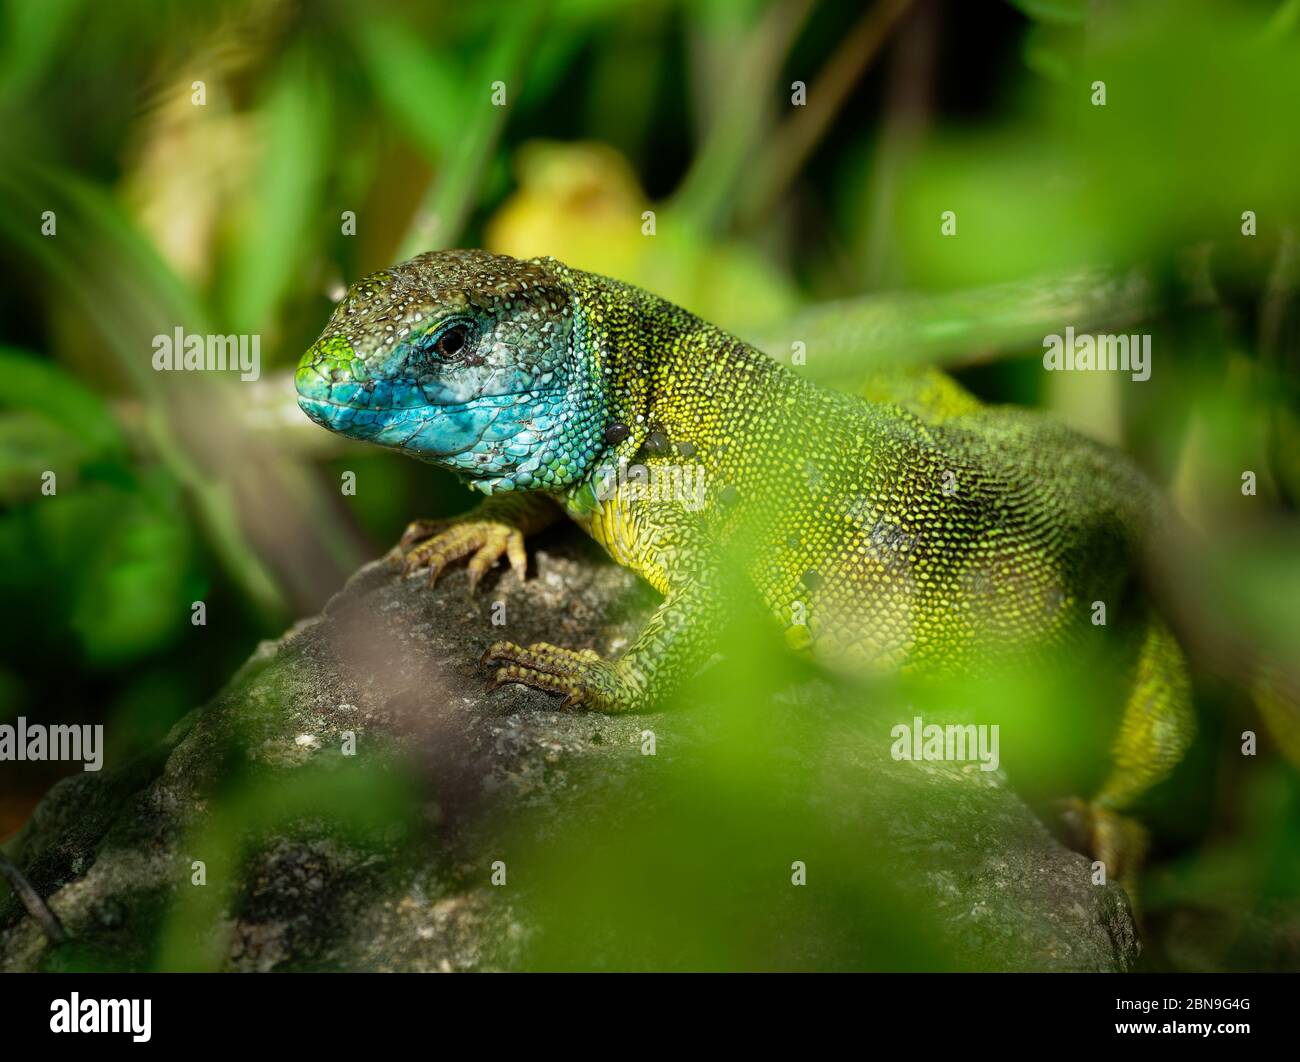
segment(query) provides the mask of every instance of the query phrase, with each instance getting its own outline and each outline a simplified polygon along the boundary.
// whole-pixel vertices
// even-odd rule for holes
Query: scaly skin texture
[[[645,291],[543,259],[523,262],[474,250],[428,253],[355,284],[298,368],[302,408],[325,427],[452,468],[490,497],[477,513],[445,529],[414,525],[404,540],[410,567],[437,573],[463,556],[478,576],[504,554],[522,572],[522,538],[562,510],[665,597],[636,643],[615,663],[556,646],[497,643],[485,656],[501,665],[494,681],[525,683],[601,711],[640,710],[689,679],[708,656],[725,617],[724,572],[737,563],[783,627],[789,644],[839,666],[962,674],[1088,638],[1092,603],[1123,600],[1160,499],[1124,457],[1030,411],[984,407],[941,373],[873,377],[858,396],[822,390],[730,335]],[[1078,818],[1088,841],[1115,861],[1139,845],[1116,813],[1171,770],[1189,742],[1192,727],[1182,655],[1162,624],[1148,616],[1117,752],[1116,773]]]

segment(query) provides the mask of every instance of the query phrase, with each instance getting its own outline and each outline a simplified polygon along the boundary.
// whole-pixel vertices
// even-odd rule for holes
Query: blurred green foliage
[[[360,561],[392,542],[408,519],[460,510],[471,500],[448,476],[387,454],[348,450],[298,417],[281,376],[318,333],[338,287],[414,251],[458,244],[555,257],[647,286],[785,356],[791,339],[810,336],[807,372],[846,383],[875,363],[943,361],[985,399],[1043,405],[1131,452],[1168,485],[1184,514],[1213,538],[1221,563],[1185,577],[1253,639],[1293,661],[1300,618],[1295,505],[1300,486],[1296,247],[1300,158],[1300,2],[1086,3],[1080,0],[842,5],[805,0],[386,2],[8,0],[0,6],[0,252],[8,281],[0,291],[0,589],[5,601],[0,669],[0,720],[24,713],[67,721],[110,721],[110,762],[144,748],[220,685],[258,640],[318,607]],[[1210,721],[1192,763],[1214,781],[1184,772],[1155,796],[1157,879],[1149,905],[1222,909],[1297,893],[1297,790],[1287,768],[1214,755],[1208,743],[1252,723],[1243,693],[1211,682],[1198,698]],[[1156,373],[1142,388],[1044,379],[1041,335],[1111,314],[1154,334]],[[258,385],[150,370],[151,337],[177,329],[261,335],[264,378]],[[1001,687],[984,708],[1008,719],[1054,702],[1047,737],[1083,727],[1090,747],[1106,740],[1084,694]],[[0,836],[20,824],[49,778],[5,772]],[[1066,761],[1046,756],[1019,776],[1028,793],[1046,798]],[[740,965],[762,954],[725,951],[684,955],[684,965]],[[735,779],[737,800],[767,806],[746,760]],[[343,469],[357,471],[361,490],[345,499],[336,488]],[[807,82],[808,108],[788,106],[794,80]],[[1242,498],[1241,470],[1258,474],[1259,495]],[[207,603],[207,627],[191,626],[191,603]],[[951,210],[958,235],[941,236],[940,214]],[[656,211],[656,236],[642,236],[643,211]],[[1243,211],[1254,211],[1259,235],[1243,236]],[[507,107],[489,104],[496,81],[505,82]],[[555,953],[542,965],[574,965],[581,957]],[[41,493],[43,473],[57,474],[57,495]]]

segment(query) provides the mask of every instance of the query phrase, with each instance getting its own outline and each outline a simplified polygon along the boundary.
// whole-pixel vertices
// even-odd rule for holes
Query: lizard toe
[[[511,535],[519,533],[505,525],[494,522],[467,520],[452,523],[406,550],[402,569],[404,575],[409,576],[422,571],[426,573],[429,587],[434,586],[445,569],[454,562],[471,557],[468,567],[471,593],[475,588],[484,573],[508,551]]]
[[[449,521],[445,519],[417,519],[408,524],[399,540],[397,548],[403,554],[407,553],[413,546],[420,542],[428,539],[448,525]]]
[[[604,661],[591,649],[573,650],[545,643],[535,643],[525,648],[510,642],[498,642],[489,647],[480,661],[485,665],[500,664],[490,683],[491,690],[509,684],[519,684],[562,696],[561,708],[583,707],[605,712],[621,712],[640,706],[634,688],[621,679],[617,666]]]

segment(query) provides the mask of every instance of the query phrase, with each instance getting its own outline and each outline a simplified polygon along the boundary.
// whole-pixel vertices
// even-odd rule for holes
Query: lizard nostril
[[[323,382],[321,378],[310,365],[303,364],[298,367],[295,373],[295,386],[298,394],[307,397],[314,397],[315,393]]]

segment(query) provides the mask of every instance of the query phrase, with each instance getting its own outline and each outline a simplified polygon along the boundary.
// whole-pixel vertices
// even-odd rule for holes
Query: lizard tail
[[[1166,514],[1148,544],[1144,575],[1148,593],[1191,661],[1249,696],[1282,756],[1300,770],[1300,663],[1283,660],[1263,650],[1226,616],[1226,611],[1197,593],[1198,580],[1187,575],[1207,569],[1207,549],[1180,520]]]

